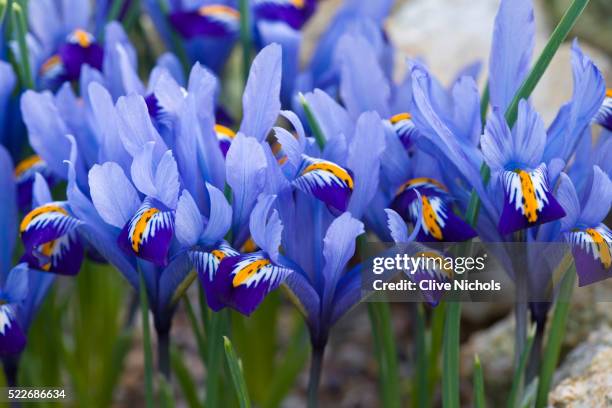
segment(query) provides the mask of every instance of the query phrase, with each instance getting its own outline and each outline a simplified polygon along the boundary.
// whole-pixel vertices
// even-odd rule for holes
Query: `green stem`
[[[552,380],[560,355],[562,343],[564,337],[569,310],[570,302],[575,283],[576,275],[575,265],[573,264],[565,273],[562,281],[555,307],[550,330],[543,358],[540,374],[535,408],[546,407],[548,395]]]
[[[413,402],[415,407],[425,407],[429,406],[429,396],[428,359],[426,339],[426,323],[425,312],[422,304],[418,303],[413,305],[415,321],[415,334],[414,357],[416,364],[416,368],[413,380],[413,391],[414,397]]]
[[[170,368],[170,340],[169,331],[157,331],[158,349],[158,368],[162,375],[169,381],[171,375]]]
[[[312,350],[310,372],[309,370],[308,397],[307,404],[308,408],[316,408],[318,405],[318,393],[320,382],[324,353],[324,347],[314,346],[313,344]]]
[[[153,356],[151,342],[149,323],[149,308],[147,292],[143,274],[141,270],[139,273],[139,281],[140,303],[142,323],[143,346],[144,358],[145,393],[146,408],[151,408],[154,406],[153,375]]]
[[[16,28],[16,33],[21,65],[22,85],[28,89],[34,89],[34,82],[33,82],[31,66],[29,56],[29,52],[26,41],[27,27],[25,16],[21,7],[17,2],[12,3],[12,12],[11,14],[13,27]]]
[[[107,22],[118,20],[118,18],[126,0],[113,0],[110,10],[107,16]]]
[[[220,395],[219,395],[222,372],[223,344],[223,337],[226,331],[229,317],[228,312],[224,310],[211,315],[209,327],[210,327],[207,344],[208,350],[206,362],[207,373],[206,390],[206,407],[214,408],[220,406]]]
[[[522,393],[524,387],[525,373],[526,368],[531,352],[534,343],[535,335],[532,329],[531,332],[527,338],[524,349],[519,356],[518,363],[515,368],[511,389],[507,404],[508,408],[515,408],[517,405],[518,398]]]

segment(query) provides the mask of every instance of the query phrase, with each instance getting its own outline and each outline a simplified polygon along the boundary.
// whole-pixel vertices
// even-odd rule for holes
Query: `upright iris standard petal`
[[[417,237],[417,241],[426,242],[440,241],[457,242],[468,240],[478,235],[466,222],[453,213],[452,206],[452,201],[446,187],[436,180],[428,178],[417,178],[408,181],[399,188],[392,206],[398,213],[407,218],[416,226],[420,220],[421,225]]]
[[[168,262],[168,254],[174,231],[174,211],[163,209],[161,204],[150,198],[146,198],[140,207],[123,228],[118,238],[119,246],[128,254],[134,254],[139,257],[160,266],[165,266]]]
[[[546,164],[542,164],[532,171],[520,169],[503,172],[501,178],[504,191],[504,205],[498,228],[501,234],[505,235],[519,230],[559,219],[565,216],[565,212],[550,191],[547,174]]]
[[[354,186],[353,178],[350,171],[332,162],[303,155],[302,156],[302,164],[297,176],[292,184],[304,192],[311,194],[334,209],[343,212],[347,209],[349,200],[351,196]]]
[[[214,304],[222,304],[233,308],[243,314],[250,315],[263,300],[268,293],[277,288],[293,270],[275,264],[262,252],[228,257],[221,261],[211,288],[213,298],[209,300]]]
[[[209,4],[201,7],[196,10],[188,11],[180,11],[174,12],[169,15],[169,20],[177,31],[184,37],[188,39],[200,36],[212,36],[217,37],[232,36],[236,34],[239,29],[240,15],[239,11],[232,7],[221,4]]]
[[[19,208],[23,210],[29,209],[32,201],[32,191],[35,175],[37,173],[41,174],[46,180],[48,184],[53,184],[54,178],[50,170],[43,159],[37,155],[32,155],[18,163],[14,172],[17,184],[18,204]]]
[[[17,320],[15,306],[12,304],[5,304],[0,305],[0,355],[1,357],[18,354],[25,348],[26,342],[26,338]]]
[[[219,301],[214,292],[213,284],[219,265],[225,258],[238,256],[239,252],[234,249],[225,241],[222,241],[210,251],[202,250],[195,250],[190,252],[190,256],[193,264],[198,274],[199,279],[204,289],[209,307],[215,311],[221,310],[226,305]]]
[[[612,87],[606,90],[605,98],[601,106],[594,119],[594,121],[612,132]]]
[[[301,28],[314,12],[316,5],[316,0],[254,0],[254,11],[256,18],[260,19],[284,22],[297,30]]]
[[[59,274],[74,275],[78,273],[83,259],[83,247],[80,241],[77,231],[80,221],[71,215],[66,202],[51,202],[34,209],[25,216],[20,225],[20,233],[25,249],[22,261],[27,262],[30,267]]]
[[[594,228],[575,229],[565,235],[572,246],[572,250],[576,265],[579,281],[579,286],[584,286],[605,279],[612,277],[612,232],[605,224],[601,224]]]
[[[412,121],[412,117],[410,113],[404,112],[395,115],[390,118],[388,122],[389,122],[395,133],[400,140],[405,149],[408,150],[413,146],[419,134],[418,130],[414,122]]]

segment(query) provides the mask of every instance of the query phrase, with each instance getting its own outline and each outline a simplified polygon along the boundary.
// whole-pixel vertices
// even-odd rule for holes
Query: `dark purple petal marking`
[[[505,235],[519,230],[559,219],[565,216],[565,212],[551,193],[548,184],[546,165],[542,164],[534,170],[529,172],[521,169],[517,169],[513,171],[504,171],[502,175],[502,183],[504,190],[504,206],[498,227],[501,234]]]
[[[421,216],[421,227],[415,240],[422,242],[433,242],[437,241],[454,242],[466,241],[478,235],[467,223],[452,211],[452,202],[444,185],[433,179],[427,178],[417,178],[408,181],[399,188],[392,206],[400,215],[408,218],[415,226]]]
[[[225,304],[220,301],[213,288],[215,277],[220,263],[226,258],[239,255],[240,254],[227,243],[223,242],[215,249],[208,252],[204,251],[192,251],[190,254],[191,258],[199,277],[201,283],[205,291],[207,302],[210,308],[215,311],[219,311],[225,307]]]
[[[572,246],[572,250],[574,257],[579,280],[579,286],[583,286],[603,280],[612,277],[612,233],[605,224],[601,224],[595,228],[588,228],[579,230],[575,230],[567,234],[568,240]]]
[[[350,171],[332,162],[324,160],[303,156],[304,159],[298,177],[293,181],[293,185],[304,192],[311,194],[331,207],[343,213],[347,208],[354,186],[353,178]]]
[[[277,288],[292,271],[287,268],[272,263],[262,252],[228,257],[222,259],[211,287],[212,291],[215,295],[215,302],[231,307],[243,314],[250,315],[263,300],[268,293]]]
[[[414,257],[422,258],[422,262],[419,262],[420,267],[414,271],[410,271],[406,273],[409,278],[418,285],[425,280],[433,281],[437,283],[446,283],[452,280],[454,273],[451,267],[445,264],[445,258],[437,252],[430,251],[415,254]],[[445,292],[438,289],[420,291],[426,301],[433,306],[437,305]]]
[[[408,150],[413,146],[415,141],[418,137],[418,131],[415,124],[412,120],[412,116],[408,113],[401,113],[390,117],[389,122],[393,129],[400,140],[405,149]]]
[[[215,124],[214,128],[219,145],[224,157],[226,156],[229,149],[234,138],[235,138],[236,134],[233,130],[225,126],[220,124]]]
[[[18,163],[15,169],[15,175],[18,192],[18,206],[22,211],[26,211],[31,208],[32,200],[32,191],[35,175],[36,173],[40,173],[45,179],[50,186],[54,183],[54,179],[45,161],[38,155],[32,155]]]
[[[234,8],[220,4],[213,4],[203,6],[196,10],[190,11],[180,11],[172,13],[168,17],[171,23],[178,32],[184,37],[188,39],[200,36],[205,36],[222,37],[235,35],[239,30],[240,13]]]
[[[163,211],[153,206],[151,199],[146,199],[143,204],[132,218],[126,224],[120,234],[118,240],[120,246],[128,255],[134,255],[151,262],[159,266],[165,266],[168,262],[168,254],[174,231],[174,211]]]
[[[297,30],[301,28],[312,15],[314,12],[316,4],[316,0],[254,0],[254,10],[256,18],[261,19],[284,22]]]
[[[21,328],[16,319],[16,313],[13,305],[7,303],[0,305],[0,356],[3,357],[20,353],[24,348],[26,344],[26,338]]]
[[[25,253],[21,259],[22,262],[26,262],[32,268],[64,275],[75,275],[79,272],[84,256],[84,249],[82,244],[79,239],[76,228],[62,236],[54,240],[38,246]]]

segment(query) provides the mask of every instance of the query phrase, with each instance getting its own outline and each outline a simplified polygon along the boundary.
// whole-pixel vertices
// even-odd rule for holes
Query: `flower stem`
[[[28,89],[34,89],[34,85],[29,56],[29,51],[26,40],[27,29],[27,25],[24,13],[22,7],[16,2],[12,4],[12,11],[11,15],[13,28],[16,32],[16,36],[19,52],[19,60],[21,63],[21,78],[23,86]]]
[[[320,383],[325,345],[321,346],[313,345],[312,348],[311,363],[309,375],[308,394],[308,408],[316,408],[318,405],[318,392]]]
[[[142,271],[139,271],[139,281],[140,303],[142,323],[143,346],[144,360],[145,392],[146,407],[150,408],[154,407],[153,384],[153,358],[149,325],[149,307],[146,287]]]
[[[240,20],[240,39],[242,51],[242,74],[245,87],[249,74],[251,59],[251,36],[249,20],[250,19],[249,8],[249,0],[239,0]]]
[[[12,355],[6,357],[2,359],[3,368],[6,380],[6,385],[9,387],[17,387],[17,379],[18,373],[19,361],[20,355],[12,356]]]
[[[158,347],[158,369],[162,374],[168,381],[170,378],[170,343],[169,330],[164,331],[157,331]]]

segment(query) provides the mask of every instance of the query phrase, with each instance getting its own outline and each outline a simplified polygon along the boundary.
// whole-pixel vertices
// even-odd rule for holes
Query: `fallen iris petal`
[[[161,210],[155,207],[151,199],[146,199],[143,204],[132,218],[127,223],[122,230],[118,238],[119,246],[123,249],[126,254],[135,255],[143,259],[151,262],[159,266],[165,266],[168,262],[168,254],[174,231],[174,212]]]
[[[238,11],[231,7],[219,4],[213,4],[200,7],[199,9],[191,11],[180,11],[172,13],[168,17],[171,23],[178,32],[184,37],[188,39],[200,36],[209,36],[220,37],[234,35],[238,32],[240,15]]]
[[[7,356],[20,353],[24,348],[26,344],[26,338],[21,328],[16,319],[16,313],[13,305],[7,304],[2,304],[0,307],[0,356]]]
[[[415,240],[422,242],[433,242],[437,241],[458,242],[469,240],[477,235],[476,231],[452,211],[452,202],[445,187],[436,180],[428,178],[417,178],[408,181],[400,187],[392,206],[398,213],[409,218],[415,226],[420,216],[421,226]]]
[[[286,268],[273,263],[261,252],[256,253],[227,257],[222,260],[212,283],[210,292],[213,296],[212,303],[221,304],[231,307],[243,314],[250,315],[263,300],[268,293],[277,288],[292,271]]]
[[[605,224],[600,224],[598,227],[572,231],[568,235],[568,240],[571,244],[579,280],[579,286],[583,286],[603,280],[612,277],[612,233]]]
[[[224,242],[215,249],[208,251],[191,251],[190,255],[201,283],[205,291],[207,302],[210,308],[215,311],[219,311],[225,307],[225,304],[219,301],[213,290],[213,284],[219,265],[225,258],[239,255],[240,254],[228,244]]]
[[[612,88],[606,90],[606,94],[603,102],[601,107],[595,116],[594,121],[612,132]]]
[[[516,231],[559,219],[565,216],[565,212],[551,193],[548,184],[546,165],[542,165],[530,172],[520,169],[513,171],[504,171],[502,175],[502,182],[504,190],[504,206],[498,228],[501,234],[505,235]]]
[[[304,160],[297,178],[293,181],[293,185],[306,193],[311,194],[331,207],[343,213],[347,209],[354,185],[353,178],[350,171],[332,162],[324,160],[303,156]]]

